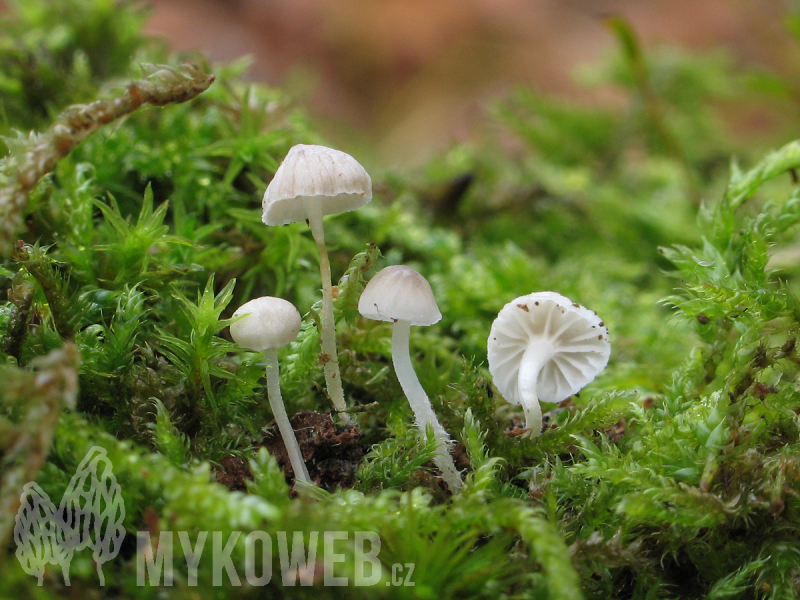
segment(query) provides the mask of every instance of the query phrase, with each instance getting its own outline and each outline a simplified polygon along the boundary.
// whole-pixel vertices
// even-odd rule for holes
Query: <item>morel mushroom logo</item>
[[[93,446],[80,463],[57,509],[46,494],[34,481],[23,486],[20,509],[17,514],[14,537],[17,546],[16,555],[26,573],[37,577],[39,585],[43,584],[44,567],[48,564],[60,565],[66,585],[70,585],[69,567],[74,551],[91,548],[101,587],[105,582],[101,565],[117,556],[125,532],[122,524],[126,514],[120,488],[112,471],[112,466],[103,447]]]

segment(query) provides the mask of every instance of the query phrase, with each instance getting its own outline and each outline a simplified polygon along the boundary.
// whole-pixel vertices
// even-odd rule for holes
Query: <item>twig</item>
[[[371,403],[356,406],[343,409],[331,409],[330,412],[332,414],[347,413],[353,413],[370,412],[378,407],[379,403],[376,401]]]

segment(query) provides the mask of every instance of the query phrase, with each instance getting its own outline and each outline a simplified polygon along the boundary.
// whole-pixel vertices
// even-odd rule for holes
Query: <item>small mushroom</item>
[[[247,302],[234,312],[233,317],[244,315],[241,319],[230,325],[230,335],[240,347],[255,351],[264,351],[269,403],[285,445],[296,480],[312,484],[299,446],[285,409],[280,390],[277,348],[286,345],[295,339],[300,329],[301,321],[300,315],[296,308],[288,301],[273,297],[260,297]]]
[[[595,378],[607,365],[611,349],[607,328],[597,314],[559,294],[552,292],[539,292],[516,298],[503,307],[492,325],[488,341],[488,354],[489,368],[495,384],[507,401],[522,405],[526,418],[526,428],[530,429],[534,437],[540,435],[542,430],[542,413],[540,401],[559,402],[576,393]]]
[[[337,356],[331,273],[325,242],[322,217],[326,215],[355,210],[370,201],[372,197],[371,179],[365,170],[352,156],[340,151],[321,146],[299,144],[292,147],[276,172],[265,193],[262,202],[262,221],[267,225],[273,226],[305,221],[309,226],[319,251],[323,295],[320,336],[322,360],[328,393],[335,408],[341,411],[346,409]],[[349,421],[347,414],[341,412],[342,421]]]
[[[430,401],[421,385],[411,362],[409,345],[411,325],[428,326],[438,322],[442,318],[428,281],[418,272],[408,266],[389,266],[377,273],[366,286],[360,298],[358,308],[361,315],[369,319],[393,322],[392,349],[392,359],[397,377],[415,416],[417,426],[424,436],[428,426],[432,427],[438,447],[433,460],[441,471],[444,480],[454,493],[460,492],[462,484],[461,477],[448,450],[449,436],[437,419]]]

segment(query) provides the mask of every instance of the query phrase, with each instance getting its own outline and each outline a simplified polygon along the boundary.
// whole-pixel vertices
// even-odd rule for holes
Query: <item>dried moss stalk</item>
[[[31,362],[36,371],[29,371],[11,367],[0,370],[4,383],[0,399],[9,404],[16,404],[25,408],[25,413],[19,422],[7,428],[2,440],[3,470],[0,480],[0,546],[7,547],[20,503],[20,495],[24,484],[35,479],[48,454],[57,425],[58,417],[63,406],[74,407],[78,390],[78,371],[80,364],[80,352],[73,343],[67,343],[61,348]]]
[[[4,351],[15,358],[19,364],[25,339],[29,329],[29,324],[35,290],[35,286],[32,277],[21,269],[15,274],[8,292],[8,299],[13,303],[13,308],[7,334],[2,346]]]
[[[0,255],[7,254],[19,228],[30,191],[43,176],[53,170],[58,161],[70,152],[85,139],[104,125],[132,113],[145,104],[160,106],[183,102],[193,99],[208,88],[216,77],[206,74],[201,68],[193,64],[184,64],[180,71],[168,66],[161,66],[147,78],[129,83],[123,95],[115,99],[98,100],[86,105],[74,105],[66,109],[55,123],[45,133],[31,135],[28,143],[17,158],[16,174],[11,176],[9,184],[0,189]]]
[[[25,267],[28,273],[34,277],[41,287],[47,300],[56,330],[64,340],[73,339],[80,314],[76,309],[77,298],[71,297],[67,288],[67,283],[56,270],[54,261],[46,255],[45,251],[37,244],[32,246],[20,241],[16,243],[12,252],[12,258]]]

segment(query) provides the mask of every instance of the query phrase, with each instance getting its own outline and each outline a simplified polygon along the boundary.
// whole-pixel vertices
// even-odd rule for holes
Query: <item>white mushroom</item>
[[[393,322],[392,349],[392,361],[400,384],[414,413],[417,425],[424,436],[430,424],[438,445],[433,461],[441,471],[444,480],[454,493],[460,491],[463,482],[448,450],[449,436],[437,419],[430,401],[421,385],[411,362],[409,343],[411,325],[428,326],[438,322],[442,318],[428,281],[414,269],[406,266],[389,266],[377,273],[366,286],[359,300],[359,312],[368,319]]]
[[[241,347],[255,351],[264,351],[266,363],[266,373],[269,402],[287,451],[296,480],[312,483],[284,406],[279,385],[279,370],[277,356],[277,348],[286,345],[295,339],[300,329],[301,321],[300,315],[296,308],[288,301],[273,297],[260,297],[246,303],[234,312],[233,317],[245,315],[230,326],[231,337]]]
[[[488,341],[489,368],[496,386],[508,402],[522,405],[526,418],[526,425],[536,437],[542,432],[542,413],[540,401],[559,402],[576,393],[595,378],[607,365],[611,349],[607,328],[597,314],[559,294],[552,292],[541,292],[519,297],[505,305],[492,325]]]
[[[341,411],[346,408],[339,370],[336,344],[331,273],[325,242],[322,218],[326,215],[355,210],[370,201],[372,197],[371,179],[362,166],[351,156],[343,152],[321,146],[300,144],[292,147],[276,172],[264,195],[262,202],[262,220],[266,225],[274,226],[304,221],[308,223],[319,251],[323,295],[320,338],[321,344],[321,355],[328,393],[335,408]],[[346,423],[349,419],[346,413],[340,413]]]

